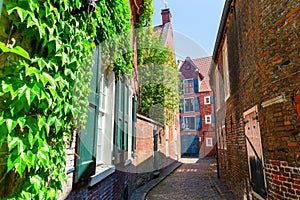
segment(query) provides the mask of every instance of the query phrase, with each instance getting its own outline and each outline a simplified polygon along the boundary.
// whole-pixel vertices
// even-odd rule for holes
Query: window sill
[[[133,160],[129,159],[125,161],[124,166],[126,166],[132,163],[132,161]]]
[[[107,177],[115,172],[115,166],[101,165],[97,167],[96,166],[96,171],[95,175],[91,176],[90,179],[88,187],[89,185],[89,187],[93,186],[101,181]]]

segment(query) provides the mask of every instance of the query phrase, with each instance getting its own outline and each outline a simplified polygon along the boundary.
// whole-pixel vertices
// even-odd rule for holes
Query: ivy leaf
[[[21,154],[14,163],[15,163],[14,166],[19,174],[21,178],[22,176],[24,171],[26,167],[26,161],[25,163],[26,157],[25,157],[26,155],[23,151]]]
[[[37,77],[37,80],[39,80],[38,77],[39,77],[41,73],[40,70],[36,69],[38,68],[32,67],[26,67],[25,70],[25,76],[29,76],[33,74]]]
[[[50,127],[46,122],[46,120],[44,116],[40,116],[39,114],[38,119],[38,128],[40,132],[44,126],[44,128],[45,128],[47,133],[49,133],[50,129]]]
[[[3,93],[6,93],[10,91],[13,91],[12,86],[12,84],[9,84],[5,83],[4,79],[1,84],[2,84],[2,89]]]
[[[25,117],[19,117],[17,120],[18,123],[21,129],[23,129],[25,125],[26,120]]]
[[[5,6],[7,7],[7,12],[9,16],[14,10],[16,10],[21,20],[21,22],[23,22],[25,18],[26,18],[29,13],[28,11],[23,9],[24,8],[19,7],[18,4],[14,3],[9,3]]]
[[[7,172],[9,172],[14,166],[16,162],[20,162],[20,157],[16,154],[15,150],[14,152],[10,153],[8,157],[7,164]]]
[[[1,147],[3,143],[7,136],[7,130],[5,125],[3,124],[4,125],[0,125],[0,147]]]
[[[62,124],[60,120],[56,118],[55,123],[56,134],[57,133],[58,133],[62,126]]]
[[[17,121],[10,119],[6,119],[6,123],[8,131],[8,133],[9,135],[16,126],[17,124]]]
[[[30,106],[36,96],[36,93],[32,92],[33,91],[29,88],[27,88],[25,92],[25,96],[27,100],[28,106]]]
[[[33,132],[31,129],[30,130],[27,137],[28,137],[29,144],[32,148],[33,147],[35,143],[38,138],[39,137],[34,137]]]
[[[55,87],[55,82],[51,75],[50,75],[47,73],[43,72],[40,77],[41,80],[44,86],[49,82],[51,85]]]
[[[51,126],[55,123],[57,118],[55,117],[57,116],[53,116],[51,114],[48,118],[47,122],[49,125],[50,126]]]
[[[39,148],[39,150],[37,154],[37,157],[41,163],[44,167],[45,168],[47,168],[48,164],[48,153],[44,151],[43,152],[41,148]]]
[[[27,51],[21,47],[19,46],[18,46],[11,48],[7,48],[5,44],[2,42],[0,42],[0,49],[4,52],[10,53],[14,53],[27,59],[30,60],[30,57]]]
[[[30,171],[30,169],[33,165],[34,167],[35,159],[35,155],[31,152],[33,151],[27,151],[27,157],[26,162],[28,167],[28,171]]]

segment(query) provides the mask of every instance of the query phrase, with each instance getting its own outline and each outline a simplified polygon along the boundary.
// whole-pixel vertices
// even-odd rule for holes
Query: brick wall
[[[299,52],[300,42],[299,38],[300,6],[297,0],[265,1],[237,0],[228,18],[229,22],[225,29],[227,37],[229,70],[231,95],[217,115],[217,126],[224,124],[226,128],[227,142],[227,149],[218,150],[219,160],[220,178],[225,181],[238,199],[255,198],[251,192],[250,180],[248,168],[247,152],[243,119],[243,112],[258,104],[258,112],[263,150],[264,162],[266,169],[266,182],[268,199],[296,199],[300,197],[299,191],[300,143],[299,133],[300,127],[300,122],[297,111],[296,98],[299,93],[300,79],[299,69],[300,63]],[[220,67],[220,75],[223,76],[222,67],[222,56],[220,52],[215,58]],[[275,101],[269,105],[265,104],[270,100]],[[280,101],[276,102],[276,97],[282,97]]]
[[[269,199],[299,199],[300,195],[300,168],[296,166],[298,165],[293,164],[289,164],[289,163],[285,161],[275,160],[269,160],[267,164],[266,165],[266,172],[269,189]]]
[[[135,180],[135,174],[125,172],[116,170],[113,174],[107,177],[103,180],[97,184],[92,187],[81,185],[73,188],[73,191],[68,195],[66,199],[70,200],[87,199],[97,199],[102,200],[106,199],[115,200],[122,200],[129,199],[130,195],[132,192],[133,188],[132,188],[134,180]]]

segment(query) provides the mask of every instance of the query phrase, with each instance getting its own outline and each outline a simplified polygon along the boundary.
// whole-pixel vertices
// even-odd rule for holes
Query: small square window
[[[206,146],[208,147],[212,147],[213,145],[213,139],[211,138],[206,138]]]
[[[205,123],[207,124],[211,124],[212,123],[211,116],[212,115],[205,115]]]
[[[204,99],[204,104],[211,104],[210,98],[211,100],[210,96],[205,96]]]

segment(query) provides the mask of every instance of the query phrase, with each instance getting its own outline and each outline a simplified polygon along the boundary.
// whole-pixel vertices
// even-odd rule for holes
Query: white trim
[[[211,96],[205,96],[204,99],[204,104],[207,105],[211,104]],[[208,103],[207,104],[206,99],[208,99]]]
[[[224,42],[222,50],[223,60],[223,67],[222,65],[223,71],[223,76],[224,84],[223,82],[224,88],[225,102],[230,96],[230,85],[229,68],[228,59],[227,42],[227,36],[225,36]]]
[[[256,105],[254,106],[243,113],[243,118],[246,118],[244,117],[255,111],[256,112],[258,112],[258,106]]]
[[[213,145],[213,138],[206,138],[206,147],[212,147]],[[210,142],[209,143],[209,141],[210,141]]]
[[[124,166],[126,166],[132,163],[132,160],[131,159],[127,159],[124,163]],[[131,155],[131,151],[127,151],[130,153]]]
[[[272,99],[265,101],[262,103],[261,104],[263,108],[270,106],[274,104],[285,102],[287,101],[284,95],[283,95],[276,97]]]
[[[212,124],[212,119],[211,115],[205,115],[205,124]],[[209,121],[208,123],[208,119],[209,117]]]

